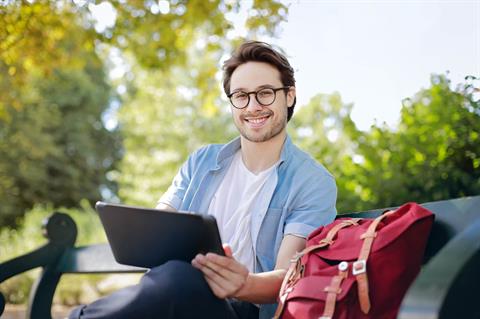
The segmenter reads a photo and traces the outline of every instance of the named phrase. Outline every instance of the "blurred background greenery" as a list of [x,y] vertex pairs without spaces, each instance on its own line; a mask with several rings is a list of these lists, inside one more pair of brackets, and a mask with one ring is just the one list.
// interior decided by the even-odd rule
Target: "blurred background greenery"
[[[228,103],[221,93],[219,64],[242,39],[230,35],[235,25],[228,17],[240,13],[242,2],[225,0],[117,1],[104,2],[116,13],[115,23],[98,28],[89,1],[2,0],[0,7],[0,262],[34,249],[43,242],[40,230],[41,220],[57,209],[70,213],[79,225],[78,245],[106,240],[92,206],[100,199],[152,207],[166,189],[178,168],[190,152],[207,143],[222,143],[237,135],[229,114]],[[480,103],[478,97],[478,79],[467,74],[463,82],[453,85],[446,74],[431,74],[431,85],[404,99],[398,127],[374,125],[367,131],[358,130],[351,118],[352,104],[344,103],[339,93],[316,95],[307,105],[299,106],[288,128],[295,142],[328,168],[336,178],[339,190],[337,206],[339,213],[398,205],[408,201],[424,202],[480,194]],[[288,19],[288,7],[280,1],[256,0],[248,2],[247,38],[254,39],[264,35],[277,37],[278,27]],[[58,288],[57,301],[72,304],[80,303],[86,286],[102,295],[99,284],[104,277],[79,277]],[[2,284],[2,291],[10,302],[24,302],[35,273],[29,273]]]

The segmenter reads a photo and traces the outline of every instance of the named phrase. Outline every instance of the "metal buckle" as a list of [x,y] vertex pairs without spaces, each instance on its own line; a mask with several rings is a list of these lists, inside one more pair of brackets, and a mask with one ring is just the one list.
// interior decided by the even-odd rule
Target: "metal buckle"
[[346,271],[348,268],[348,262],[344,261],[342,261],[342,262],[338,264],[338,267],[339,271]]
[[358,260],[353,263],[352,272],[353,275],[358,275],[366,272],[366,260]]

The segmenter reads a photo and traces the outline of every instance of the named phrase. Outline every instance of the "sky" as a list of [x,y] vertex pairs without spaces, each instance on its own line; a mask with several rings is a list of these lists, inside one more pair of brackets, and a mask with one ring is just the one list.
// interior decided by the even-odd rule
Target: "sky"
[[296,72],[298,105],[305,105],[315,94],[339,92],[344,102],[353,103],[352,118],[359,129],[366,130],[373,124],[386,124],[393,127],[398,123],[402,99],[412,96],[422,88],[429,87],[431,74],[448,72],[454,86],[463,80],[466,75],[480,76],[480,0],[459,1],[344,1],[298,0],[289,2],[288,22],[281,25],[280,37],[270,40],[284,49]]

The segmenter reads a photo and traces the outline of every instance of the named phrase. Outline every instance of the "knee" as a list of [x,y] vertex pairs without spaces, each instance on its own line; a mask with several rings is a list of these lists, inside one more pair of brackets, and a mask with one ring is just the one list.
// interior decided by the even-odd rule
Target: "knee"
[[161,265],[151,269],[147,274],[155,275],[159,273],[163,274],[168,273],[173,275],[189,273],[198,271],[189,263],[184,261],[176,260],[171,260]]
[[164,284],[169,285],[173,284],[178,285],[179,282],[186,281],[187,278],[194,277],[201,275],[201,272],[195,268],[189,263],[183,261],[173,260],[165,263],[160,266],[151,269],[144,275],[144,279],[151,280],[156,282],[160,281]]

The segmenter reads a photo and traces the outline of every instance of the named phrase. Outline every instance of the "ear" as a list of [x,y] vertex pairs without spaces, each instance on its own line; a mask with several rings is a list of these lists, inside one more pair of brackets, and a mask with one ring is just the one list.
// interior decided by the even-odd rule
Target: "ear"
[[286,95],[287,101],[287,107],[292,107],[296,96],[296,89],[293,85],[292,87],[290,87],[287,93],[287,97]]

